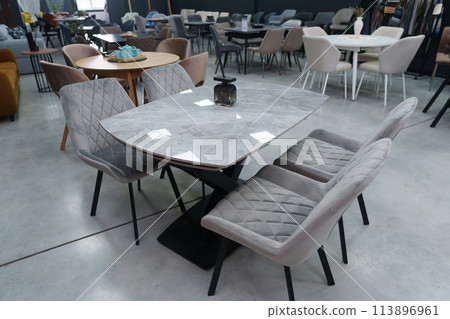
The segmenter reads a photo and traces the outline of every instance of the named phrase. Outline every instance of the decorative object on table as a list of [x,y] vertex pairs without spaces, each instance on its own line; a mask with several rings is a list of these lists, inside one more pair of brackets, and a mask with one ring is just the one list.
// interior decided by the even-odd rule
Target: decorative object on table
[[119,47],[119,50],[114,51],[114,57],[108,59],[108,62],[133,62],[142,61],[146,59],[146,58],[142,53],[141,49],[139,49],[133,46],[126,45],[122,47]]
[[354,24],[354,34],[356,35],[360,35],[363,27],[363,23],[362,19],[363,17],[364,9],[360,7],[354,7],[356,8],[352,8],[353,13],[357,18],[357,19]]
[[135,32],[130,31],[120,34],[120,36],[125,37],[137,37],[137,34],[133,33]]

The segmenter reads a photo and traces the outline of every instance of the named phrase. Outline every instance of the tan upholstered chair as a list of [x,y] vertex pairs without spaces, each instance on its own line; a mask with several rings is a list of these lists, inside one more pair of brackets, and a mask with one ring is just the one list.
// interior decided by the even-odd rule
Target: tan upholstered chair
[[159,40],[155,40],[153,36],[146,36],[144,37],[131,37],[127,38],[127,44],[131,46],[136,46],[134,47],[141,49],[142,51],[149,52],[155,52],[158,45],[161,41]]
[[450,42],[450,27],[445,27],[442,33],[442,34],[437,52],[436,57],[435,67],[434,67],[430,81],[429,91],[431,89],[435,75],[437,71],[439,65],[441,64],[450,66],[449,48]]
[[[89,81],[89,78],[81,72],[76,69],[72,67],[48,62],[44,61],[40,61],[41,67],[47,79],[50,86],[55,94],[59,97],[59,91],[62,87],[66,85],[85,81]],[[63,135],[60,146],[60,151],[64,150],[68,134],[69,133],[67,124],[65,124]]]
[[390,139],[382,139],[359,151],[349,163],[327,183],[321,183],[276,166],[265,166],[252,178],[232,191],[213,208],[201,221],[202,226],[223,236],[216,263],[207,295],[214,295],[229,241],[236,242],[284,266],[285,275],[289,300],[295,300],[290,268],[303,262],[318,251],[329,285],[335,285],[323,246],[337,222],[350,204],[376,177],[384,164],[391,145]]
[[208,59],[208,52],[204,52],[199,54],[189,57],[183,60],[179,63],[185,70],[188,74],[192,81],[196,87],[203,85],[206,76],[206,72]]
[[[324,94],[326,89],[329,73],[343,71],[344,77],[344,95],[347,99],[347,89],[346,70],[351,69],[352,65],[350,63],[339,61],[341,54],[339,50],[328,40],[322,37],[303,35],[303,41],[305,49],[308,71],[302,88],[305,87],[311,71],[315,71],[311,81],[311,88],[314,81],[316,72],[321,72],[326,74],[322,89],[322,94]],[[311,28],[305,28],[302,30],[309,29]]]
[[281,48],[285,30],[283,27],[279,29],[271,29],[267,31],[261,44],[259,47],[251,47],[247,49],[252,52],[252,54],[249,66],[248,72],[250,73],[255,53],[259,53],[261,57],[262,67],[262,75],[264,79],[264,72],[265,68],[266,58],[267,57],[273,56],[276,62],[278,72],[281,76],[280,68],[276,54]]
[[159,44],[156,49],[156,52],[163,52],[175,54],[179,56],[180,60],[184,60],[186,58],[190,56],[191,51],[190,46],[190,42],[188,39],[182,38],[170,38],[164,40],[160,43]]
[[[374,36],[382,36],[394,38],[399,40],[403,34],[404,30],[403,28],[397,27],[391,27],[383,26],[378,28],[371,34]],[[358,61],[363,62],[374,61],[378,60],[379,56],[380,51],[381,53],[381,48],[367,48],[364,53],[362,53],[358,54]]]
[[287,55],[291,52],[293,52],[294,57],[298,65],[300,73],[302,71],[301,66],[298,55],[298,51],[300,50],[303,45],[303,30],[302,32],[303,27],[299,27],[301,28],[291,28],[287,35],[281,47],[282,56],[284,61],[284,66],[285,72],[286,74],[286,59]]
[[79,44],[73,44],[67,45],[62,48],[62,52],[67,65],[74,68],[78,68],[77,67],[75,63],[79,60],[88,57],[92,56],[101,55],[101,52],[96,49],[95,48],[88,45],[77,43]]
[[387,106],[388,75],[393,74],[401,74],[403,83],[403,95],[405,100],[406,98],[405,78],[404,74],[419,48],[424,39],[424,35],[420,35],[416,36],[413,36],[402,39],[380,52],[378,61],[371,61],[360,64],[359,68],[363,71],[356,95],[357,97],[366,71],[370,71],[380,73],[384,76],[384,106]]

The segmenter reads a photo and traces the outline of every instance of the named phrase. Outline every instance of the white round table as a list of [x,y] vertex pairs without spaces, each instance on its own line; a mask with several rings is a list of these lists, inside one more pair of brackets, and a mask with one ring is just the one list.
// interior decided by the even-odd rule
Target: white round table
[[352,100],[355,100],[356,82],[357,78],[358,60],[358,52],[363,48],[374,48],[385,47],[389,46],[398,41],[397,39],[388,37],[381,36],[361,35],[348,35],[342,34],[340,35],[333,35],[323,36],[326,38],[334,45],[339,49],[353,51],[353,60],[352,89]]

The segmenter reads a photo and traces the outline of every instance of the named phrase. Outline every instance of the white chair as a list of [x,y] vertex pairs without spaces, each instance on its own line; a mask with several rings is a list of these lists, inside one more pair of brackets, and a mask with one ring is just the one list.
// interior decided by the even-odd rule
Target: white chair
[[315,26],[313,27],[304,27],[303,30],[303,35],[310,36],[326,36],[327,34],[321,27]]
[[[403,28],[397,27],[389,27],[384,26],[377,28],[372,34],[372,36],[382,36],[394,38],[398,40],[400,39],[403,34],[404,30]],[[367,48],[364,53],[358,54],[358,61],[363,62],[374,61],[378,60],[379,54],[381,52],[381,48]]]
[[344,31],[348,28],[348,24],[353,16],[353,12],[352,8],[344,8],[337,11],[333,18],[330,27],[332,35],[335,31]]
[[363,63],[358,67],[363,71],[356,95],[357,97],[366,71],[370,71],[380,73],[384,75],[384,107],[387,103],[387,93],[388,75],[393,74],[402,74],[404,99],[406,99],[405,79],[404,74],[424,39],[425,35],[419,35],[402,39],[380,52],[378,61],[372,61]]
[[[322,94],[326,93],[325,92],[329,74],[332,72],[343,71],[344,75],[344,95],[347,99],[347,89],[346,70],[352,68],[351,64],[347,62],[339,61],[341,54],[339,50],[328,40],[322,37],[303,35],[303,42],[305,49],[308,71],[302,88],[304,89],[311,71],[315,71],[311,81],[311,88],[314,81],[316,72],[320,72],[325,73],[325,78],[322,89]],[[303,30],[305,35],[305,29],[311,29],[309,28],[304,28]]]

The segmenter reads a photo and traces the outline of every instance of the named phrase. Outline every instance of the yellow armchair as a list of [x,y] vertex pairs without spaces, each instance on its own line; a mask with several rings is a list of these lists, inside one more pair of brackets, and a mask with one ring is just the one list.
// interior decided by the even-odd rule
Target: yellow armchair
[[2,89],[2,97],[0,100],[0,116],[9,116],[11,121],[14,121],[14,116],[18,111],[19,80],[20,76],[19,74],[16,60],[12,50],[5,48],[7,49],[0,49],[0,86]]

